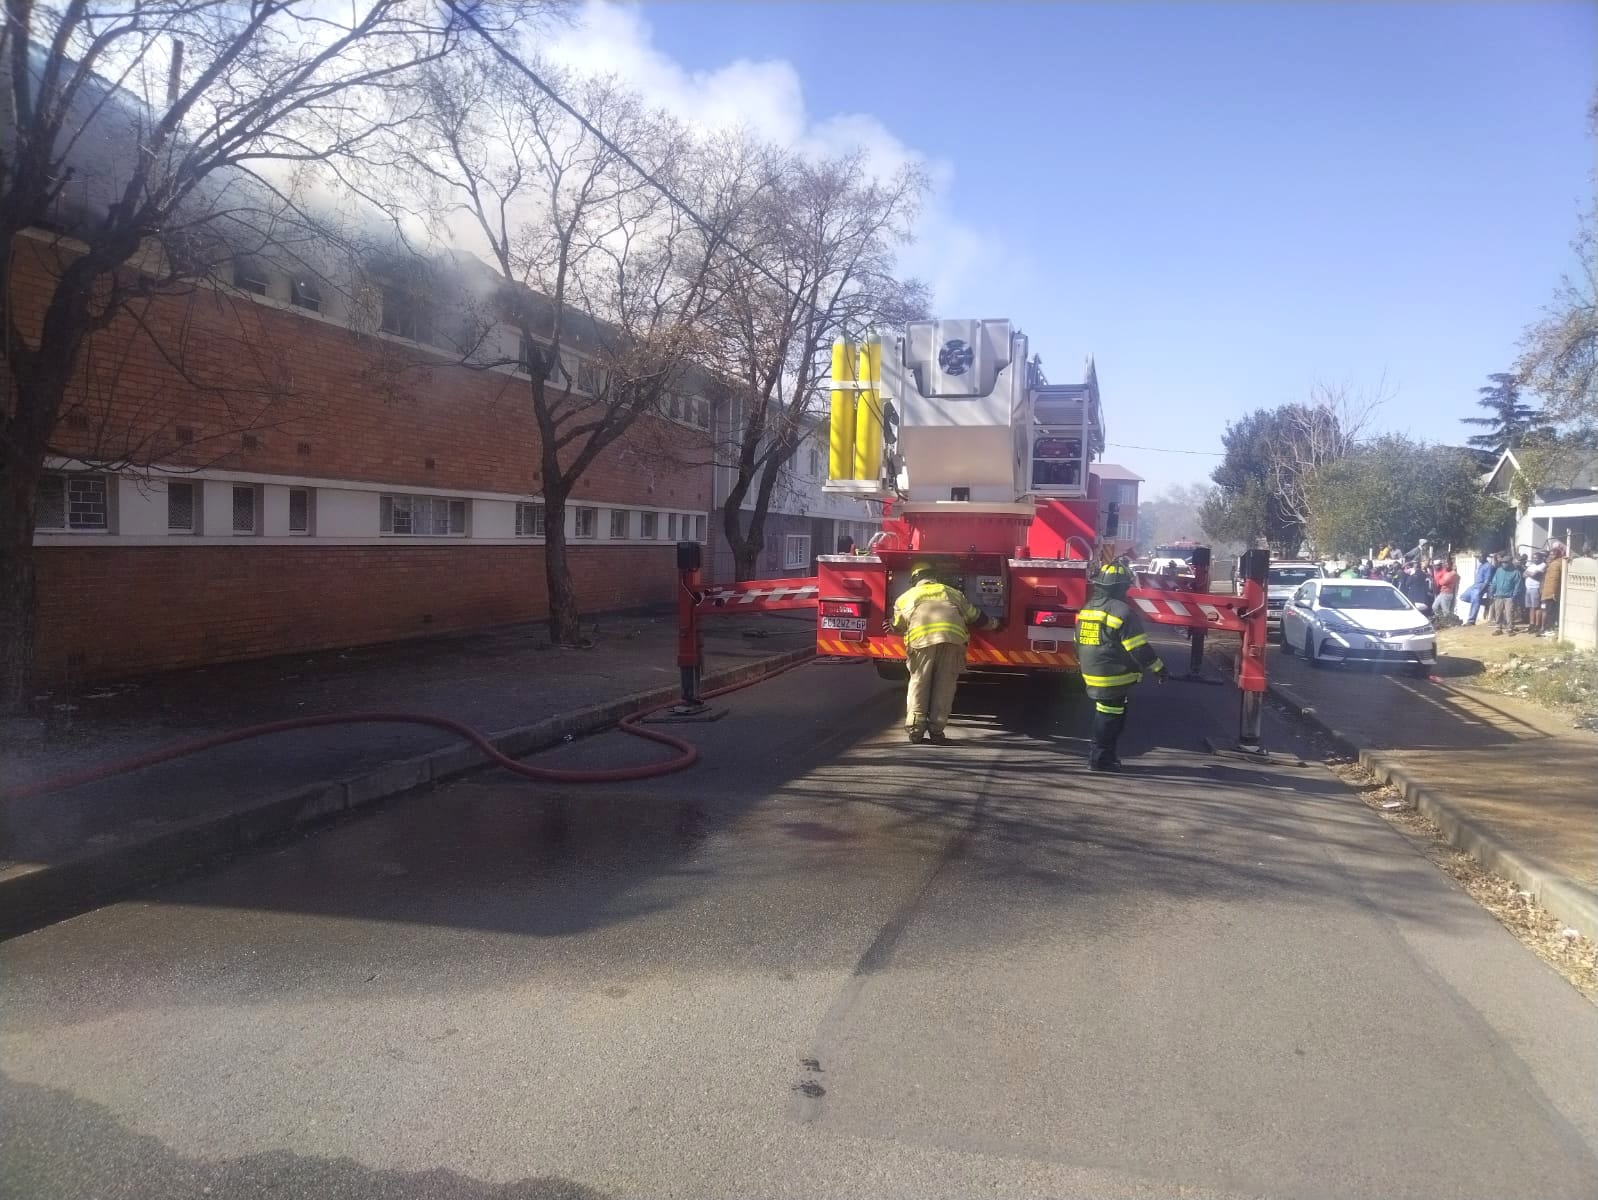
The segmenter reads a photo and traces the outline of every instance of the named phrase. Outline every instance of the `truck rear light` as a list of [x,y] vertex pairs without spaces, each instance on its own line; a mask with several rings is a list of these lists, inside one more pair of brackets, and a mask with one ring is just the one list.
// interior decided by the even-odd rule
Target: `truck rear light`
[[847,642],[862,642],[866,640],[866,635],[864,630],[843,630],[838,633],[839,640]]
[[1072,610],[1045,608],[1035,608],[1028,611],[1028,626],[1067,628],[1076,624],[1076,612]]
[[821,615],[826,616],[835,616],[858,617],[863,615],[863,606],[861,602],[855,601],[828,600],[822,602],[820,607]]

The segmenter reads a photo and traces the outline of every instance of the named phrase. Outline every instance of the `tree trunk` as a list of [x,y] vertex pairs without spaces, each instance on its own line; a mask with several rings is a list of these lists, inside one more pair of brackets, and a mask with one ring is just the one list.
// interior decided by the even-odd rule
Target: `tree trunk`
[[0,444],[0,577],[0,717],[25,713],[29,679],[33,663],[37,599],[33,537],[33,499],[40,471],[39,459],[28,460]]
[[546,588],[549,608],[548,625],[551,642],[562,645],[577,645],[580,640],[580,617],[569,561],[565,517],[567,497],[563,492],[546,486],[543,495],[545,511],[545,564]]

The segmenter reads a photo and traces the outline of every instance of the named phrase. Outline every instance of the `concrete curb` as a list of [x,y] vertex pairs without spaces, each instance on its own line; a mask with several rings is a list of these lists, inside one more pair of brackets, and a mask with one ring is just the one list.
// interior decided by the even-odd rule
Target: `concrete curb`
[[[101,904],[215,858],[243,851],[283,834],[321,824],[368,805],[489,766],[475,747],[458,743],[416,757],[390,762],[357,775],[314,783],[260,799],[247,808],[179,823],[145,836],[88,848],[58,863],[17,865],[0,872],[0,938],[15,936]],[[672,702],[680,692],[674,684],[561,714],[490,736],[493,745],[509,756],[522,757],[574,737],[597,732],[638,711]],[[793,664],[815,657],[813,644],[705,675],[702,684],[705,691],[759,681]]]
[[1598,899],[1565,877],[1524,856],[1498,835],[1480,826],[1462,813],[1452,798],[1417,781],[1405,768],[1381,752],[1365,749],[1328,723],[1313,706],[1303,704],[1269,683],[1269,694],[1291,713],[1314,724],[1342,750],[1384,783],[1397,787],[1414,807],[1438,826],[1446,840],[1493,872],[1522,886],[1540,905],[1569,926],[1591,936],[1598,932]]

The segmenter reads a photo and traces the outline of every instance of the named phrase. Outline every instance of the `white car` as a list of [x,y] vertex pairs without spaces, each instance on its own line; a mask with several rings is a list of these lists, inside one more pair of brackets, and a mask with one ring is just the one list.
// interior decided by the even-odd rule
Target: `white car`
[[1309,580],[1298,588],[1282,613],[1280,642],[1284,655],[1301,651],[1312,666],[1351,660],[1410,663],[1418,673],[1425,673],[1436,664],[1436,632],[1428,617],[1385,580],[1338,579]]

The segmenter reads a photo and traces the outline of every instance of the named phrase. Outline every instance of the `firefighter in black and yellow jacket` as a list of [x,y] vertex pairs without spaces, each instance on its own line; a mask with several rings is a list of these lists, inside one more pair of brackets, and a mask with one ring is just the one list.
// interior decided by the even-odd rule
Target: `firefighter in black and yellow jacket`
[[1117,771],[1121,765],[1115,747],[1124,727],[1129,696],[1144,670],[1152,670],[1163,683],[1165,666],[1150,646],[1137,610],[1125,600],[1133,579],[1129,569],[1113,562],[1101,568],[1093,580],[1086,607],[1077,614],[1077,649],[1084,685],[1095,706],[1089,767],[1095,771]]

